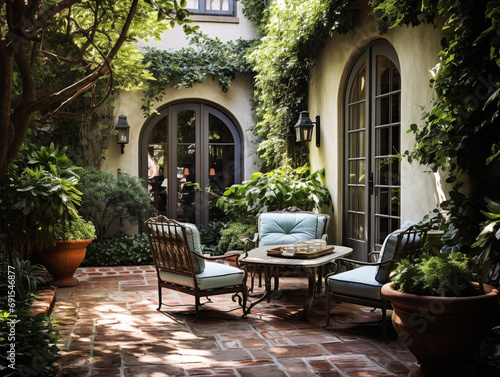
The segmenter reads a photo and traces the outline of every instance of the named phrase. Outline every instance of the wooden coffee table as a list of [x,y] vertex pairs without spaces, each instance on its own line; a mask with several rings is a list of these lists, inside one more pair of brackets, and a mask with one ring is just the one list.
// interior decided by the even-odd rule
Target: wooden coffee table
[[291,246],[289,245],[275,245],[271,246],[263,246],[251,250],[246,254],[242,254],[239,259],[239,263],[243,266],[260,266],[264,269],[265,293],[255,301],[251,303],[248,312],[256,305],[266,299],[270,301],[272,291],[271,282],[273,269],[284,267],[300,267],[306,272],[308,279],[308,295],[301,314],[301,318],[305,320],[309,320],[309,314],[316,292],[321,292],[322,286],[322,274],[324,266],[335,261],[336,258],[348,256],[352,252],[352,248],[336,245],[327,245],[335,247],[333,253],[313,258],[302,259],[300,258],[287,258],[268,255],[267,250],[282,246]]

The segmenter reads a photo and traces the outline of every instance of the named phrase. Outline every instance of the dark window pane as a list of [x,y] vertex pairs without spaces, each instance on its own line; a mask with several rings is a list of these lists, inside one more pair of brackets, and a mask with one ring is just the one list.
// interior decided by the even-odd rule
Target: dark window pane
[[196,115],[195,111],[191,110],[184,110],[178,112],[177,127],[177,135],[178,143],[195,143],[196,139]]
[[392,147],[390,153],[390,154],[395,155],[399,153],[400,153],[400,126],[399,125],[391,127],[392,137]]
[[177,144],[177,169],[178,173],[176,178],[177,182],[177,219],[182,222],[196,223],[195,211],[196,201],[196,193],[194,187],[186,184],[189,182],[197,182],[196,169],[196,144]]
[[392,91],[396,91],[401,89],[401,85],[400,74],[396,66],[391,62],[392,74]]
[[399,186],[400,184],[400,163],[398,158],[394,158],[391,165],[391,173],[392,185],[396,185]]
[[159,121],[153,129],[151,133],[150,134],[148,142],[150,144],[156,144],[167,143],[168,141],[168,115],[167,115]]
[[222,194],[224,190],[235,183],[234,178],[234,146],[230,145],[224,146],[213,146],[209,146],[209,175],[210,187],[218,194]]
[[400,190],[399,188],[395,188],[391,190],[391,216],[394,216],[399,217],[400,215]]
[[148,188],[153,206],[157,209],[160,214],[167,215],[167,196],[168,180],[166,174],[168,165],[167,156],[167,147],[165,144],[153,145],[148,146]]
[[349,139],[349,158],[353,158],[364,157],[365,155],[365,151],[366,147],[365,142],[365,131],[361,131],[359,132],[355,132],[349,133],[348,137]]
[[377,156],[385,156],[390,154],[391,145],[390,144],[390,129],[386,127],[382,127],[384,128],[380,128],[376,129],[376,152],[375,152]]
[[234,143],[233,137],[230,131],[224,122],[213,114],[209,114],[209,143]]
[[387,159],[377,159],[378,169],[377,168],[376,180],[376,184],[379,185],[389,185],[390,183],[390,164],[389,164]]
[[349,106],[349,130],[357,130],[366,128],[366,106],[364,102]]
[[375,242],[379,244],[383,244],[384,241],[388,234],[391,233],[390,228],[391,230],[390,223],[390,219],[383,217],[377,217],[375,218],[376,226],[376,238]]
[[398,93],[391,95],[391,123],[395,123],[400,122],[400,95],[401,94]]
[[358,214],[349,214],[349,225],[348,234],[349,238],[359,240],[364,240],[364,215]]
[[376,100],[377,104],[377,125],[384,125],[389,123],[389,99],[388,95],[383,97],[379,98]]
[[366,67],[364,64],[359,70],[354,80],[351,90],[349,101],[350,103],[359,101],[366,98]]
[[375,209],[377,214],[389,215],[389,188],[380,187],[376,189],[376,209]]
[[388,57],[382,56],[377,56],[377,72],[378,76],[377,89],[377,95],[389,92],[390,84],[390,61]]

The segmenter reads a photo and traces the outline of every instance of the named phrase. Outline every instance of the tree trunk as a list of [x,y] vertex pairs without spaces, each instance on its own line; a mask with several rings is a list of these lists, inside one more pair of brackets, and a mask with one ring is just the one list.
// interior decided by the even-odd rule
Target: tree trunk
[[2,38],[0,41],[0,122],[0,133],[1,137],[0,148],[0,179],[3,177],[7,168],[8,164],[11,160],[10,156],[13,154],[12,149],[12,142],[14,138],[15,130],[10,118],[11,112],[12,86],[13,71],[14,55],[14,51],[8,47],[8,40]]

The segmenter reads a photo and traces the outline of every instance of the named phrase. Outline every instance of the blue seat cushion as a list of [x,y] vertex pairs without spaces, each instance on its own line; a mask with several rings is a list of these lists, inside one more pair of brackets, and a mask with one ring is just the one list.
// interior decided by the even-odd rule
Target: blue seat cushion
[[330,292],[353,297],[374,300],[381,300],[381,288],[384,284],[377,281],[375,277],[378,270],[377,266],[364,266],[357,268],[329,276],[327,282]]
[[309,213],[277,213],[269,212],[263,213],[259,216],[259,246],[286,244],[292,244],[301,241],[306,241],[321,238],[325,231],[325,227],[328,217]]
[[[245,272],[241,269],[220,263],[212,262],[206,262],[203,272],[196,274],[196,277],[199,289],[204,290],[221,288],[241,285],[245,276]],[[159,275],[161,280],[167,282],[187,287],[194,288],[195,284],[192,277],[190,276],[163,271],[160,271]]]

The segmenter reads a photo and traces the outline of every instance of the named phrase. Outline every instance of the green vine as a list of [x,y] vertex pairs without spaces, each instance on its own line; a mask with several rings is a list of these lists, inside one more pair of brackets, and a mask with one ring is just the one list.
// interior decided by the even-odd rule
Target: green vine
[[307,164],[307,147],[295,142],[293,127],[298,118],[298,113],[307,108],[307,92],[310,67],[319,44],[329,35],[335,32],[345,33],[353,27],[353,21],[348,9],[353,0],[302,1],[294,0],[272,1],[267,11],[267,23],[260,28],[265,34],[248,58],[256,71],[255,84],[256,88],[254,100],[258,123],[254,126],[252,131],[259,141],[258,154],[264,172],[290,164],[293,168]]
[[240,0],[240,2],[243,6],[242,8],[242,12],[248,20],[254,22],[257,26],[261,26],[265,25],[268,19],[268,15],[267,8],[271,0]]
[[212,75],[213,79],[217,78],[223,92],[227,92],[236,73],[251,74],[252,70],[246,58],[247,53],[252,45],[253,41],[240,39],[223,43],[217,38],[211,38],[204,34],[196,33],[190,37],[190,47],[180,49],[175,51],[169,50],[161,50],[154,48],[149,48],[144,56],[144,62],[155,79],[150,81],[142,99],[142,107],[145,117],[149,116],[153,112],[152,107],[155,101],[161,101],[165,93],[165,87],[169,85],[175,88],[190,88],[196,83],[201,83],[207,75]]
[[439,169],[448,170],[447,182],[451,184],[450,199],[441,205],[450,212],[452,224],[459,229],[457,242],[470,246],[479,232],[479,224],[482,219],[480,210],[484,208],[485,197],[498,201],[500,197],[500,160],[499,156],[500,136],[499,118],[500,96],[500,1],[432,0],[423,1],[407,0],[372,1],[384,27],[395,27],[399,25],[415,25],[421,22],[432,22],[439,17],[444,20],[442,50],[439,54],[440,63],[434,69],[430,84],[436,93],[436,100],[423,118],[424,126],[411,125],[411,131],[417,136],[414,150],[405,152],[409,160],[416,159],[421,164],[432,166],[435,171]]

